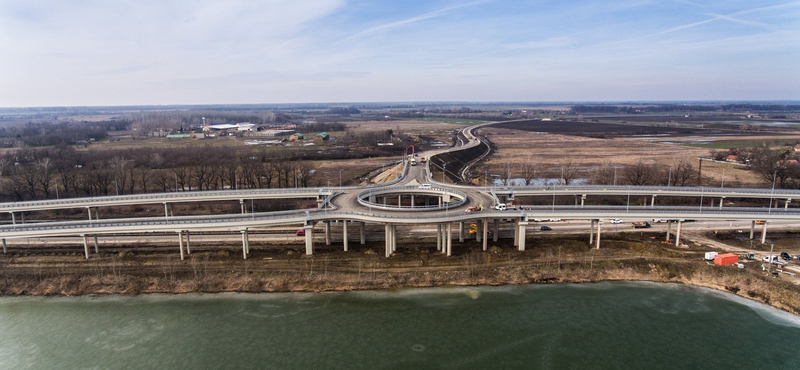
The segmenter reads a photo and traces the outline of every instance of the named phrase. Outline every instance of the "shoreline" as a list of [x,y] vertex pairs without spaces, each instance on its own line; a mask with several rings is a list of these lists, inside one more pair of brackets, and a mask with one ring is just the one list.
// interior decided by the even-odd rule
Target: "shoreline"
[[712,289],[764,304],[800,317],[800,294],[793,284],[744,270],[709,266],[704,263],[647,258],[600,260],[588,266],[583,262],[567,262],[556,265],[531,263],[506,266],[445,266],[397,271],[386,269],[353,272],[303,271],[234,271],[197,273],[129,274],[113,271],[92,275],[63,273],[45,277],[45,271],[34,271],[34,276],[16,273],[11,276],[5,272],[0,284],[0,296],[68,296],[165,294],[170,295],[196,293],[208,294],[231,293],[307,293],[393,290],[397,289],[443,287],[447,286],[468,287],[514,285],[526,284],[591,283],[622,281],[642,281],[658,283],[674,283]]

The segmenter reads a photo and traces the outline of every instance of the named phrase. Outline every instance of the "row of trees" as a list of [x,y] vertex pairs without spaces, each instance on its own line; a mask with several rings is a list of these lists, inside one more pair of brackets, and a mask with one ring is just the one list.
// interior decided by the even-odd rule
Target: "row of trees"
[[4,201],[40,199],[174,191],[316,186],[314,175],[315,169],[311,162],[302,160],[296,156],[261,150],[245,150],[239,151],[226,147],[215,148],[199,147],[160,149],[143,149],[120,151],[78,151],[66,146],[35,150],[20,150],[13,154],[0,156],[0,197]]

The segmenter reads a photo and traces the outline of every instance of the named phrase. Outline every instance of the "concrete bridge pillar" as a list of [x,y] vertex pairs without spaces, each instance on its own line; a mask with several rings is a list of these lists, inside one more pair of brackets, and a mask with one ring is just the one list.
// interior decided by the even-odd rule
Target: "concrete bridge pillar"
[[[191,255],[190,240],[190,234],[189,230],[187,230],[185,231],[186,237],[186,246],[187,254]],[[248,245],[248,254],[249,252],[249,243]]]
[[598,219],[596,225],[596,232],[595,245],[596,249],[600,249],[601,225],[602,220],[600,219]]
[[402,195],[398,195],[398,206],[402,206]]
[[528,225],[528,221],[520,221],[519,224],[519,237],[518,235],[519,241],[519,248],[518,246],[519,251],[525,251],[526,231],[526,226]]
[[249,252],[249,245],[248,230],[246,229],[242,229],[244,230],[241,230],[243,246],[243,259],[247,260],[247,256]]
[[246,210],[245,206],[244,201],[245,200],[241,199],[239,201],[241,212],[241,214],[246,214]]
[[494,231],[493,238],[493,242],[497,242],[499,237],[499,221],[498,219],[494,219],[493,222],[493,233]]
[[594,235],[595,221],[597,221],[593,219],[591,220],[590,221],[590,236],[589,243],[590,245],[593,244],[594,240]]
[[666,241],[668,242],[670,237],[671,231],[672,221],[670,220],[667,221],[666,236]]
[[92,214],[91,207],[87,207],[88,215],[89,222],[90,221],[92,221]]
[[446,253],[448,257],[452,255],[452,223],[447,223],[446,226]]
[[385,257],[390,257],[394,247],[393,246],[393,225],[387,223],[386,225],[385,223]]
[[10,212],[12,219],[12,225],[16,226],[16,221],[15,214],[14,212]]
[[437,224],[437,232],[436,236],[437,240],[437,251],[441,251],[443,250],[442,245],[442,226],[441,224]]
[[[181,261],[185,259],[184,248],[183,242],[182,233],[181,231],[177,231],[177,233],[179,237],[179,247]],[[84,236],[84,240],[86,240],[85,238]]]
[[678,219],[677,223],[676,236],[676,240],[675,245],[677,248],[680,244],[680,240],[682,228],[682,221]]
[[752,240],[754,239],[755,221],[756,220],[752,220],[751,223],[750,234],[749,239]]
[[768,221],[767,223],[766,219],[762,226],[762,230],[761,241],[762,244],[766,242],[767,226]]
[[656,196],[657,195],[653,195],[651,199],[651,207],[654,207]]
[[93,235],[93,239],[94,245],[95,253],[99,253],[99,248],[98,237],[97,235]]
[[513,234],[514,236],[513,246],[518,247],[519,245],[519,220],[514,220],[513,228],[514,230]]
[[587,196],[588,195],[585,194],[581,195],[580,206],[583,207],[584,207],[584,204]]
[[488,249],[488,218],[487,218],[482,221],[483,226],[482,229],[483,233],[482,240],[483,238],[482,245],[482,250],[485,251]]
[[785,204],[785,209],[788,209],[790,203],[792,199],[786,199]]
[[326,246],[332,245],[331,244],[331,234],[330,221],[325,221],[324,223],[325,229],[324,227],[325,233],[325,242]]
[[464,242],[464,221],[460,221],[459,224],[458,237],[459,235],[459,242],[462,243]]
[[481,242],[482,241],[483,231],[483,224],[479,218],[475,223],[476,225],[476,240],[477,242]]
[[304,224],[305,239],[306,255],[312,255],[313,253],[313,225],[311,224],[306,224],[305,226]]
[[723,204],[725,197],[721,197],[720,200],[719,204],[719,208],[723,208]]
[[7,252],[7,243],[5,238],[3,238],[2,241],[3,249],[3,253],[6,254]]
[[360,222],[359,228],[360,234],[360,244],[363,245],[364,245],[366,240],[365,233],[365,222]]
[[343,220],[343,224],[342,228],[343,238],[342,236],[343,242],[343,249],[346,253],[348,250],[348,222],[347,220]]
[[[169,207],[167,202],[164,202],[165,218],[168,218],[169,216]],[[89,210],[90,216],[90,221],[91,219],[91,210]]]
[[81,235],[83,239],[83,243],[85,255],[85,259],[89,259],[89,251],[88,240],[86,235]]

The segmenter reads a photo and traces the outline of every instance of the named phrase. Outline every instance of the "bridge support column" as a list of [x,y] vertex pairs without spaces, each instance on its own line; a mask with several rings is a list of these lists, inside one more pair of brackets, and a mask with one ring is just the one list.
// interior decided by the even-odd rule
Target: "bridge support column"
[[331,234],[330,221],[325,221],[324,226],[325,224],[325,242],[326,246],[332,245],[331,244]]
[[93,239],[94,245],[95,253],[99,253],[99,248],[98,237],[97,235],[93,235]]
[[786,199],[785,204],[785,209],[788,209],[789,205],[791,201],[791,199]]
[[[186,239],[186,246],[187,254],[190,255],[191,255],[190,241],[190,235],[189,230],[187,230],[185,231]],[[249,252],[249,243],[248,245],[248,254]]]
[[477,242],[481,242],[482,241],[483,231],[483,224],[479,218],[477,221],[476,219],[476,240]]
[[488,249],[488,218],[484,219],[482,223],[483,225],[482,229],[483,233],[482,239],[483,237],[482,246],[482,250],[485,251]]
[[181,261],[185,259],[184,250],[183,240],[182,233],[183,232],[179,231],[177,233],[179,237],[179,247]]
[[598,249],[600,248],[601,226],[601,221],[603,221],[599,219],[597,220],[596,229],[595,248]]
[[313,253],[313,225],[309,224],[304,225],[306,254],[307,255],[312,255]]
[[653,195],[651,199],[651,207],[654,207],[656,196],[657,195]]
[[7,242],[5,238],[3,238],[2,241],[3,249],[3,253],[6,254],[7,252]]
[[668,242],[670,237],[671,231],[672,221],[668,220],[667,222],[666,235],[666,241]]
[[360,244],[363,245],[364,245],[366,241],[365,228],[365,222],[360,222],[360,228],[359,226],[360,232]]
[[243,248],[243,259],[245,259],[246,260],[249,253],[249,242],[248,231],[247,229],[243,229],[242,231],[241,229]]
[[767,222],[766,220],[762,226],[762,230],[761,241],[762,244],[766,242],[767,226]]
[[246,213],[246,209],[244,204],[244,200],[242,199],[239,200],[239,201],[241,212],[241,214],[245,214]]
[[528,221],[520,221],[519,224],[519,237],[518,235],[519,241],[519,248],[518,246],[519,251],[525,251],[526,231],[526,226],[528,225]]
[[459,232],[458,230],[459,238],[459,242],[462,243],[464,242],[464,221],[460,221],[459,224]]
[[594,236],[595,220],[593,219],[591,220],[590,221],[590,236],[589,243],[590,245],[593,244],[594,240]]
[[721,197],[720,200],[719,204],[719,208],[723,208],[723,204],[725,197]]
[[411,198],[410,203],[411,203],[410,205],[412,208],[415,207],[415,198],[414,194],[411,194]]
[[499,237],[499,220],[497,219],[493,219],[493,242],[497,242]]
[[754,239],[755,221],[756,220],[752,220],[751,223],[750,234],[749,239],[752,240]]
[[452,255],[452,223],[447,223],[446,226],[446,253],[448,257]]
[[91,207],[87,207],[88,214],[88,218],[90,222],[92,219],[92,214]]
[[88,236],[86,235],[82,235],[83,239],[84,250],[85,254],[85,259],[89,259],[89,253]]
[[398,206],[402,206],[402,195],[398,195]]
[[514,220],[513,228],[514,230],[513,234],[514,236],[513,246],[518,247],[519,245],[519,220]]
[[13,212],[9,212],[11,213],[12,221],[12,225],[16,226],[16,222],[15,213]]
[[342,231],[343,235],[342,240],[343,238],[343,249],[346,253],[348,250],[348,222],[347,220],[343,220],[343,227]]
[[[169,216],[169,210],[168,203],[165,202],[164,205],[165,214],[165,218],[168,218]],[[91,220],[91,216],[90,214],[90,218]]]
[[442,251],[442,226],[441,224],[437,224],[437,232],[436,236],[437,242],[437,251]]
[[682,221],[678,219],[677,223],[676,236],[676,240],[675,245],[677,248],[680,244],[680,240],[682,228]]
[[386,258],[390,257],[391,253],[391,228],[390,224],[385,224],[385,256]]
[[582,196],[581,194],[580,206],[583,207],[584,207],[584,204],[587,196],[585,195],[587,194],[583,194]]

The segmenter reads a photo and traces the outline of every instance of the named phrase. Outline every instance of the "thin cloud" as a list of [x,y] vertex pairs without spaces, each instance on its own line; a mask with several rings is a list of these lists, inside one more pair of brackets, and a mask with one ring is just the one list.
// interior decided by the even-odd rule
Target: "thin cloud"
[[345,38],[347,40],[364,37],[373,34],[425,20],[438,17],[454,10],[488,2],[492,0],[480,0],[443,8],[414,17],[373,27],[356,33]]

